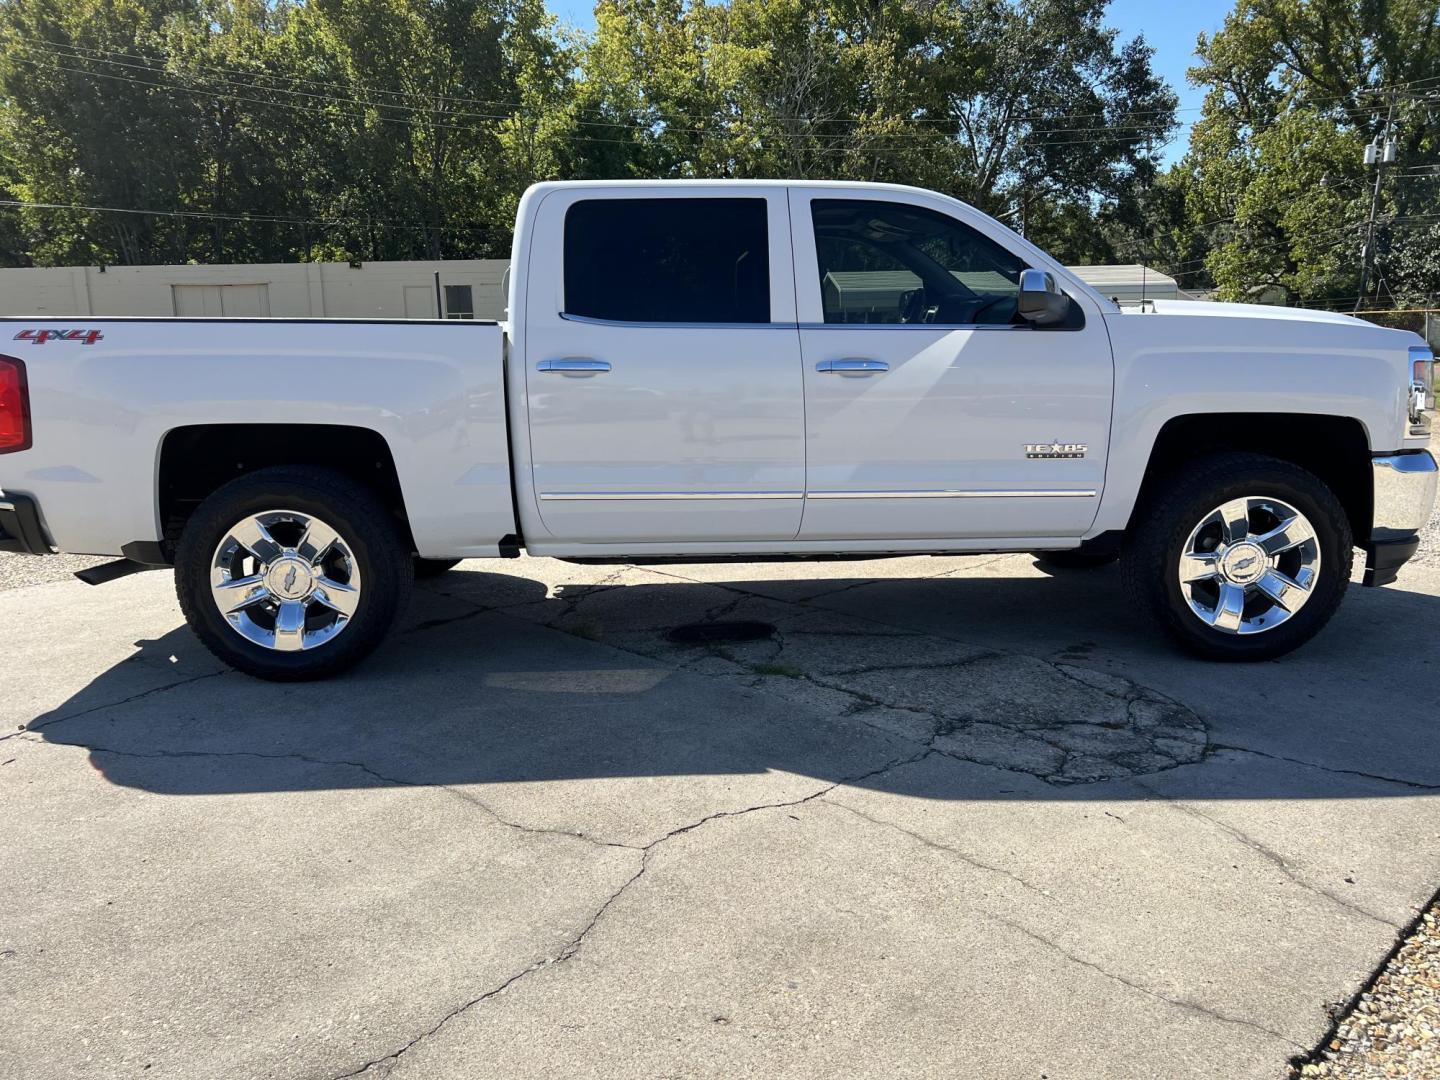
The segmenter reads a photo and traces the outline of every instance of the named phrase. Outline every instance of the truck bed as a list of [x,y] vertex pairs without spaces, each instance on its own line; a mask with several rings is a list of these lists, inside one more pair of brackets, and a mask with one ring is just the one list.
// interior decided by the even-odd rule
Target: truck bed
[[249,425],[257,435],[244,449],[263,456],[265,435],[291,437],[296,429],[322,441],[331,427],[369,432],[383,441],[409,510],[410,529],[419,555],[493,557],[502,538],[515,532],[505,405],[503,330],[499,323],[471,321],[93,318],[0,317],[0,353],[24,363],[34,421],[33,447],[0,460],[0,491],[34,498],[53,545],[67,552],[120,555],[122,546],[164,540],[162,465],[180,433],[226,425]]

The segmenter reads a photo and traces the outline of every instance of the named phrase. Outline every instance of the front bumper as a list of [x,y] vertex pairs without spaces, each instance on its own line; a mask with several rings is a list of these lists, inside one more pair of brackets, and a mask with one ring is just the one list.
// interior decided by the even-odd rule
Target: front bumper
[[1430,520],[1440,482],[1440,467],[1427,449],[1374,456],[1372,460],[1374,505],[1371,534],[1368,542],[1361,545],[1367,554],[1364,585],[1385,585],[1394,581],[1401,566],[1412,557],[1419,546],[1419,532]]
[[50,554],[51,550],[41,527],[38,509],[33,499],[19,495],[0,496],[0,551],[20,552],[39,555]]

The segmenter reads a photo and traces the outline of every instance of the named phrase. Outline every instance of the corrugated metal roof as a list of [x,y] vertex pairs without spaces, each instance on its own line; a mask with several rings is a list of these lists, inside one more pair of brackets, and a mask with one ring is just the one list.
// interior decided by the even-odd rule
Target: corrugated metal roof
[[1141,264],[1117,264],[1113,265],[1084,265],[1068,266],[1069,270],[1096,289],[1103,291],[1108,286],[1139,286],[1143,279],[1147,287],[1151,285],[1172,290],[1178,287],[1176,280],[1153,268],[1149,268]]
[[[907,270],[889,271],[827,271],[826,278],[842,291],[877,291],[908,290],[918,288],[923,283],[917,275]],[[996,271],[951,271],[952,276],[975,292],[991,294],[1013,293],[1019,290],[1017,284]]]

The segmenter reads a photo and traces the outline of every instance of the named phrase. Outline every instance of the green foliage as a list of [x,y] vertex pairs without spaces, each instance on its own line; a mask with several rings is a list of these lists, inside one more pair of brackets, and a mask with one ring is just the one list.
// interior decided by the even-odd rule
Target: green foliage
[[1093,223],[1095,205],[1133,198],[1138,182],[1153,177],[1153,154],[1174,128],[1175,98],[1151,70],[1143,40],[1117,47],[1115,33],[1103,27],[1103,0],[1031,0],[982,4],[773,0],[681,4],[678,0],[602,0],[597,9],[597,33],[586,51],[576,100],[587,130],[609,137],[578,143],[579,170],[590,176],[768,176],[905,182],[955,194],[1023,228],[1040,243],[1068,239],[1050,222],[1077,216]]
[[13,0],[0,4],[0,177],[15,201],[114,208],[96,211],[27,209],[7,220],[23,234],[24,257],[39,263],[99,262],[256,261],[327,257],[430,258],[504,253],[516,194],[529,181],[555,172],[548,125],[519,121],[523,109],[537,117],[568,85],[572,64],[539,0],[327,0],[297,4],[244,0]]
[[1104,22],[1104,0],[600,0],[595,33],[578,39],[561,34],[539,0],[0,0],[0,200],[48,205],[0,210],[0,262],[49,264],[488,256],[506,253],[514,208],[526,185],[554,177],[812,177],[906,182],[956,194],[1007,220],[1066,259],[1137,257],[1175,199],[1153,167],[1158,149],[1174,131],[1175,98],[1153,73],[1143,40],[1122,44]]
[[1252,299],[1269,290],[1292,300],[1354,305],[1376,170],[1363,164],[1364,145],[1381,133],[1393,107],[1398,162],[1383,175],[1377,210],[1376,268],[1363,303],[1405,303],[1435,289],[1417,254],[1417,241],[1440,214],[1440,178],[1426,177],[1418,168],[1440,160],[1440,17],[1435,0],[1240,0],[1221,32],[1199,42],[1200,63],[1190,75],[1209,90],[1178,178],[1186,189],[1185,221],[1196,247],[1206,249],[1204,260],[1190,263],[1185,284],[1214,284],[1225,299]]

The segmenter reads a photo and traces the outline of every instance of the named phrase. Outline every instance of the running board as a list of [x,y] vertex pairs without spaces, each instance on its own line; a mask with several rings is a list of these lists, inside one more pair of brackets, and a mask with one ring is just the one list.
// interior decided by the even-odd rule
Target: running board
[[155,566],[145,564],[124,558],[75,572],[74,576],[88,585],[96,586],[108,583],[137,573],[160,568]]

